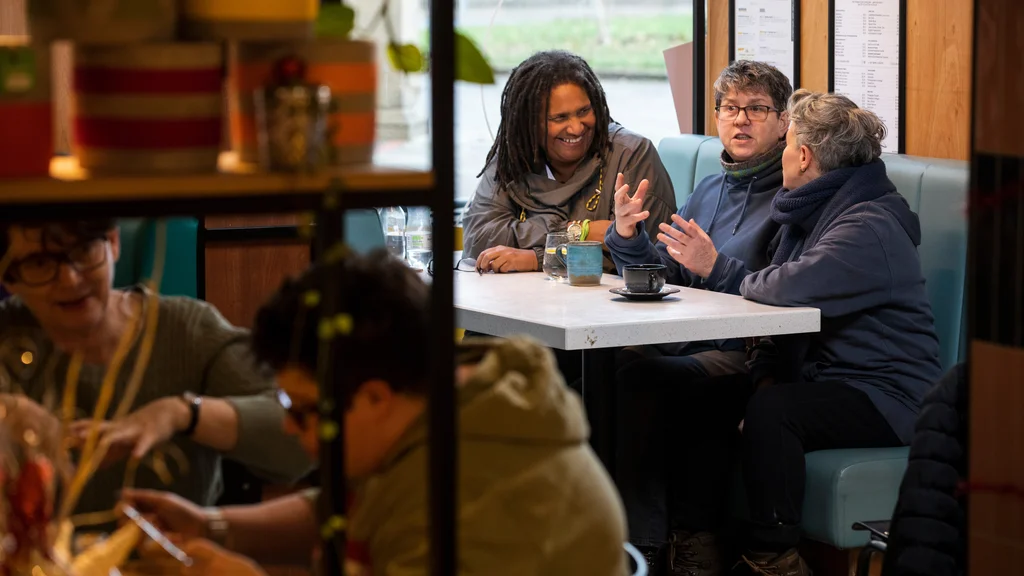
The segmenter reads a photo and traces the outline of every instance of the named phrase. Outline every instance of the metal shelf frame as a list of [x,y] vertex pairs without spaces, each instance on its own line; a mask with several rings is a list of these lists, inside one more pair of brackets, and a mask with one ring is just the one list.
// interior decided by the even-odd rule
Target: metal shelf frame
[[[428,184],[387,188],[367,177],[354,184],[348,177],[327,178],[324,185],[307,183],[296,188],[273,191],[266,189],[282,181],[279,175],[251,176],[245,185],[254,184],[252,192],[232,188],[238,180],[180,179],[180,193],[168,188],[167,182],[140,178],[121,180],[86,179],[67,182],[44,179],[0,182],[0,221],[31,221],[111,217],[159,217],[316,211],[315,242],[317,257],[325,257],[344,240],[343,213],[351,209],[397,205],[430,207],[433,214],[433,251],[442,258],[455,250],[455,233],[451,218],[455,208],[454,72],[455,66],[454,5],[453,0],[430,0],[430,65],[432,104],[432,179],[420,179]],[[429,428],[429,530],[431,575],[454,576],[457,564],[456,485],[457,464],[454,341],[454,287],[451,266],[435,265],[431,288],[431,325],[437,336],[422,344],[430,347],[430,374],[432,383],[427,417]],[[325,341],[318,374],[322,392],[321,421],[337,423],[336,433],[321,439],[321,497],[322,576],[344,576],[348,496],[343,466],[344,458],[343,420],[344,412],[337,380],[347,362],[342,337]],[[323,297],[323,318],[332,319],[345,307],[335,286],[326,286]],[[278,227],[255,233],[270,238],[289,237],[295,232]],[[154,193],[131,194],[134,184],[150,184]],[[205,182],[229,182],[224,189],[217,183],[212,190],[199,190]],[[208,231],[215,236],[233,237],[232,231]],[[105,182],[119,191],[109,194],[103,188]]]

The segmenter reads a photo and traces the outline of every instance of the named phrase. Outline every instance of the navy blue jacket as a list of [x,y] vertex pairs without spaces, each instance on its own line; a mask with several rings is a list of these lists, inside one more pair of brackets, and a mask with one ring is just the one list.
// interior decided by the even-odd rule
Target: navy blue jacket
[[[624,265],[664,263],[668,269],[667,283],[677,285],[738,294],[739,283],[750,270],[758,270],[768,264],[768,246],[780,227],[768,216],[772,200],[782,184],[781,159],[756,175],[742,179],[729,176],[724,172],[704,178],[696,187],[687,202],[677,213],[687,221],[692,218],[711,238],[719,254],[712,272],[707,279],[702,279],[677,262],[668,254],[666,245],[659,241],[656,246],[651,243],[649,234],[657,232],[657,222],[650,222],[654,229],[647,231],[644,221],[637,224],[637,233],[631,239],[623,239],[612,225],[605,236],[605,243],[620,275]],[[686,353],[693,353],[705,349],[744,350],[743,340],[726,340],[703,344],[693,343],[686,347]]]
[[[831,201],[840,201],[869,187],[884,192],[874,200],[852,204],[827,225],[816,242],[796,247],[785,263],[771,265],[742,279],[739,292],[747,299],[771,305],[819,308],[821,315],[821,333],[775,339],[792,349],[796,343],[804,348],[798,355],[782,354],[782,358],[798,358],[797,364],[783,367],[790,373],[776,375],[778,382],[839,380],[865,392],[902,441],[909,444],[923,397],[940,376],[939,346],[917,248],[921,239],[920,221],[887,177],[884,162],[878,161],[859,167],[838,190]],[[814,229],[824,210],[819,210],[800,226],[807,230]]]

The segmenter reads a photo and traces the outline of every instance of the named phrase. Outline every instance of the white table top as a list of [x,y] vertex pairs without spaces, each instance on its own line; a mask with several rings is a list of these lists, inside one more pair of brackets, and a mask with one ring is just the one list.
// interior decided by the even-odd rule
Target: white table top
[[456,319],[457,327],[498,336],[526,333],[554,348],[570,350],[816,332],[820,331],[820,312],[812,308],[779,308],[748,301],[738,296],[686,288],[659,301],[630,301],[610,293],[609,289],[624,286],[623,280],[618,276],[604,275],[600,287],[576,287],[549,279],[542,273],[488,274],[480,275],[474,272],[454,272]]

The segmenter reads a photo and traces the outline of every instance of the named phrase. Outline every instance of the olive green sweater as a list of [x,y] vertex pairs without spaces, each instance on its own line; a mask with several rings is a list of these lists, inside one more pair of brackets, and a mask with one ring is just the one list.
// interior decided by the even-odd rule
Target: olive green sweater
[[[473,375],[458,389],[458,576],[623,576],[628,573],[624,548],[627,537],[623,506],[611,479],[588,444],[589,429],[581,399],[564,384],[549,350],[525,336],[505,339],[479,339],[465,344],[480,348],[483,357]],[[391,449],[381,468],[359,485],[350,515],[349,550],[365,547],[373,576],[417,576],[429,573],[427,428],[425,416],[417,420]],[[306,498],[315,499],[316,491],[306,491]]]
[[[161,297],[157,332],[151,358],[132,410],[158,399],[190,391],[200,395],[225,398],[237,409],[239,426],[237,446],[224,456],[243,464],[262,477],[277,482],[292,482],[312,468],[298,441],[282,431],[284,412],[274,396],[272,375],[258,368],[250,351],[247,332],[228,323],[215,308],[203,301],[180,297]],[[15,297],[0,303],[0,383],[6,392],[21,392],[50,409],[59,405],[70,357],[57,350],[26,307]],[[174,480],[167,486],[146,466],[139,467],[135,487],[169,490],[203,506],[212,505],[222,492],[221,454],[181,436],[172,441],[184,454],[189,468],[182,471],[171,457],[166,458]],[[125,479],[125,462],[98,470],[80,498],[76,513],[111,510]],[[77,418],[90,418],[99,394],[106,367],[85,364],[77,387]],[[138,340],[122,366],[108,417],[114,414],[138,354]],[[32,351],[32,362],[26,366],[20,361],[24,351]]]

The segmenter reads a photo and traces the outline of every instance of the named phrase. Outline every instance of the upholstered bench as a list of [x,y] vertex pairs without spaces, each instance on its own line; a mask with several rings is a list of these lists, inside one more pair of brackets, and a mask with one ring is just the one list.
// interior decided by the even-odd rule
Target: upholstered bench
[[[963,162],[888,154],[883,156],[890,178],[921,220],[923,239],[919,250],[940,343],[942,365],[948,369],[962,357],[964,324],[963,320],[967,230],[964,211],[968,184],[968,164]],[[803,530],[806,537],[842,549],[861,547],[868,541],[868,532],[851,530],[854,522],[886,520],[891,517],[907,462],[908,448],[819,451],[807,454]],[[679,206],[684,205],[696,184],[704,178],[721,170],[719,160],[723,145],[717,137],[682,135],[663,139],[659,145],[659,152],[672,180]]]

